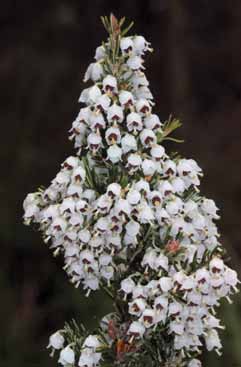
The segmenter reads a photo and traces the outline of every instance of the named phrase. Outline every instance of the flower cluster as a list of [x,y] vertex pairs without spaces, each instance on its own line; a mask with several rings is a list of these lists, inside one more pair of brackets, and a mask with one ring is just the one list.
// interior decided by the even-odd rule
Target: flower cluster
[[115,301],[118,312],[109,318],[101,332],[69,343],[67,330],[51,335],[49,347],[60,352],[59,363],[65,366],[93,367],[101,365],[102,358],[101,349],[115,351],[112,361],[118,360],[125,363],[125,358],[143,353],[148,354],[145,346],[148,340],[167,338],[167,346],[152,342],[153,354],[149,352],[150,359],[156,354],[158,363],[173,361],[177,366],[200,367],[201,363],[197,358],[205,341],[207,350],[222,351],[217,329],[223,329],[214,309],[220,304],[220,299],[225,298],[231,303],[230,296],[237,291],[238,275],[223,262],[223,252],[215,222],[219,217],[214,201],[201,196],[198,189],[202,172],[196,161],[167,153],[163,145],[166,136],[179,125],[175,122],[162,123],[157,115],[153,113],[153,99],[144,70],[144,54],[150,50],[150,44],[141,36],[125,37],[120,32],[120,25],[114,17],[109,24],[104,17],[104,23],[110,33],[110,39],[96,50],[95,61],[87,69],[84,80],[95,83],[80,94],[79,102],[85,103],[72,125],[70,138],[77,149],[77,155],[69,157],[64,161],[59,172],[48,187],[28,195],[24,202],[24,220],[26,224],[37,223],[46,243],[50,243],[55,255],[62,254],[64,259],[64,268],[76,287],[80,285],[89,293],[100,288],[106,290]]

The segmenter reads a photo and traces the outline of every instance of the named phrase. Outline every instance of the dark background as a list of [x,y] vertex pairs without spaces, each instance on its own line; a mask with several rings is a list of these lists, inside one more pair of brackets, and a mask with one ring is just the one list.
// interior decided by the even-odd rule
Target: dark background
[[[134,32],[143,34],[153,45],[155,52],[148,57],[146,65],[156,103],[156,110],[163,120],[171,113],[181,118],[184,123],[178,134],[185,139],[185,144],[173,147],[186,156],[195,158],[206,172],[201,188],[204,194],[215,199],[221,210],[222,219],[219,224],[223,242],[232,258],[230,264],[240,273],[241,249],[240,245],[241,161],[241,0],[182,0],[176,1],[151,0],[93,1],[72,0],[26,1],[1,0],[0,11],[0,111],[1,133],[0,228],[1,249],[0,268],[1,297],[0,312],[0,367],[32,367],[55,366],[56,362],[50,360],[45,349],[49,334],[62,327],[65,321],[74,317],[91,327],[97,322],[93,315],[102,316],[110,306],[107,300],[98,294],[87,299],[70,285],[61,267],[61,261],[53,258],[41,239],[40,234],[22,224],[22,202],[28,192],[35,191],[40,184],[47,185],[57,172],[62,161],[73,152],[72,143],[67,141],[67,132],[79,109],[77,100],[83,85],[82,80],[84,71],[92,60],[96,48],[106,36],[99,17],[113,12],[118,17],[125,15],[135,22]],[[205,366],[241,366],[240,332],[241,328],[241,298],[237,294],[231,307],[224,301],[221,312],[228,329],[222,333],[224,344],[223,358],[218,359],[216,355],[204,353]]]

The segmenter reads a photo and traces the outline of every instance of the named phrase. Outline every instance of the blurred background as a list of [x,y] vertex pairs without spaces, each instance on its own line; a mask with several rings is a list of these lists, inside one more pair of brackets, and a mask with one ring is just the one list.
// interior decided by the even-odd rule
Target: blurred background
[[[75,150],[67,138],[68,130],[79,109],[77,100],[83,85],[82,80],[84,72],[94,55],[95,49],[106,36],[99,17],[113,12],[117,17],[126,16],[135,22],[134,32],[143,34],[153,45],[155,52],[147,58],[146,70],[156,102],[156,110],[162,119],[166,119],[170,113],[184,121],[178,135],[186,140],[184,144],[170,148],[179,149],[184,156],[195,158],[206,173],[201,188],[204,194],[215,199],[221,211],[222,219],[219,224],[223,242],[231,257],[230,264],[240,273],[241,255],[240,222],[241,190],[241,24],[241,0],[144,0],[98,0],[53,0],[43,1],[21,0],[1,1],[0,24],[0,119],[2,128],[0,149],[1,161],[1,173],[0,190],[1,197],[0,228],[1,249],[0,268],[1,299],[0,310],[0,367],[31,367],[56,366],[56,361],[51,361],[45,348],[50,334],[63,326],[64,322],[74,317],[90,327],[96,325],[95,313],[100,318],[111,306],[99,293],[88,299],[71,286],[61,268],[61,261],[53,258],[41,239],[40,234],[22,224],[22,203],[27,193],[33,191],[42,184],[47,186],[59,169],[60,163]],[[231,307],[224,302],[221,309],[227,328],[222,334],[224,345],[223,355],[219,360],[215,354],[204,353],[205,366],[241,366],[240,334],[241,330],[241,297],[237,294]]]

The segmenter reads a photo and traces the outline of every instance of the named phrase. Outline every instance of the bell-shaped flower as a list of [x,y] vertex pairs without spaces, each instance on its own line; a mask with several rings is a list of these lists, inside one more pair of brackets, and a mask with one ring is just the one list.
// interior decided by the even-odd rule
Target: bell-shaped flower
[[163,181],[159,184],[158,188],[162,195],[163,196],[167,196],[171,194],[174,190],[171,184],[166,180],[164,181]]
[[91,235],[89,231],[90,230],[84,229],[78,232],[78,236],[79,240],[85,244],[86,244],[90,241]]
[[120,143],[121,139],[121,135],[120,130],[116,127],[111,127],[107,129],[105,134],[105,138],[108,144],[109,145],[116,144]]
[[224,268],[224,264],[223,260],[217,257],[215,257],[210,261],[209,265],[210,271],[215,274],[215,273],[219,273],[223,272]]
[[71,156],[69,157],[62,163],[62,167],[63,167],[68,170],[72,170],[72,169],[77,167],[78,166],[80,162],[78,157],[75,157]]
[[202,365],[200,361],[197,359],[195,358],[190,361],[189,362],[187,366],[188,367],[202,367]]
[[218,209],[214,201],[213,200],[204,198],[201,205],[201,208],[204,213],[210,216],[215,219],[217,219],[220,217],[217,215],[217,211]]
[[95,63],[91,63],[87,69],[87,70],[84,76],[84,80],[82,81],[86,82],[90,79],[95,82],[99,80],[100,80],[101,76],[102,78],[103,73],[103,69],[102,65],[98,62]]
[[140,202],[141,198],[141,196],[140,192],[134,189],[131,189],[128,193],[126,197],[128,202],[132,205],[136,205]]
[[95,85],[89,88],[85,89],[84,89],[79,98],[79,102],[85,103],[88,104],[96,103],[96,102],[101,95],[102,94],[101,91],[98,86]]
[[127,123],[127,127],[128,131],[132,131],[136,133],[137,131],[141,131],[143,127],[143,124],[141,116],[138,113],[134,112],[130,112],[132,113],[128,114],[126,119]]
[[144,86],[142,86],[140,87],[136,89],[135,89],[133,93],[136,99],[145,99],[152,100],[153,98],[153,96],[149,88]]
[[148,195],[148,199],[151,204],[156,207],[160,205],[162,201],[162,196],[160,192],[156,190],[151,191]]
[[87,347],[92,349],[95,350],[101,346],[101,343],[97,335],[89,335],[85,340],[83,344],[83,347]]
[[159,270],[161,269],[165,269],[163,270],[168,271],[169,263],[168,257],[161,253],[156,257],[155,262],[155,263],[154,267]]
[[117,197],[120,197],[121,193],[121,186],[117,183],[113,183],[109,185],[108,184],[107,191],[107,195],[111,197],[113,199]]
[[123,111],[122,107],[114,103],[111,107],[109,107],[107,114],[107,119],[109,123],[114,122],[121,123],[123,121],[124,117]]
[[147,101],[149,100],[143,99],[139,99],[136,103],[135,105],[137,112],[143,115],[146,115],[151,112],[151,107],[149,102]]
[[98,365],[101,358],[101,353],[98,353],[94,352],[92,348],[85,347],[81,352],[81,354],[78,362],[78,366],[81,367],[95,367]]
[[175,177],[171,180],[171,184],[173,188],[175,193],[182,194],[185,190],[185,184],[183,180],[179,177]]
[[121,144],[124,155],[125,154],[131,151],[136,151],[137,149],[137,143],[136,139],[133,135],[129,134],[126,134],[121,140]]
[[59,331],[50,336],[49,340],[49,344],[48,344],[47,348],[53,348],[57,350],[62,349],[64,345],[65,340],[62,334]]
[[155,320],[156,316],[155,311],[152,309],[147,308],[147,309],[144,310],[140,319],[140,321],[144,324],[146,328],[149,328],[155,324]]
[[121,281],[121,289],[125,294],[129,294],[132,293],[136,285],[134,281],[129,277],[130,278],[127,278]]
[[73,365],[75,361],[75,354],[73,350],[70,346],[66,346],[61,352],[60,355],[59,360],[58,362],[64,366]]
[[208,351],[215,350],[219,353],[221,352],[219,352],[222,347],[218,333],[215,329],[210,329],[206,334],[204,337],[205,339],[206,346]]
[[129,57],[126,63],[127,63],[127,65],[131,70],[136,71],[143,69],[144,69],[143,63],[143,59],[139,56],[136,56],[134,55]]
[[150,159],[146,159],[142,162],[142,166],[143,174],[146,176],[153,176],[156,171],[156,167],[155,163],[151,160]]
[[119,94],[119,100],[122,107],[127,108],[133,105],[134,101],[134,98],[131,92],[124,90],[122,90]]
[[76,183],[84,182],[86,177],[86,173],[85,169],[81,166],[79,166],[73,170],[72,176],[72,180]]
[[137,321],[133,321],[130,326],[128,330],[128,334],[132,336],[137,338],[141,338],[144,334],[145,330],[145,328],[142,323],[141,323]]
[[95,54],[95,59],[98,61],[104,58],[106,55],[104,46],[100,45],[102,46],[97,47]]
[[170,291],[173,287],[173,282],[172,278],[168,277],[161,277],[158,282],[159,288],[160,288],[162,292],[166,293]]
[[141,316],[142,312],[145,310],[146,306],[147,306],[146,301],[141,298],[136,298],[136,299],[129,303],[129,312],[131,315],[140,316]]
[[131,37],[122,37],[120,43],[120,47],[123,54],[125,54],[130,53],[133,49],[133,47],[134,45],[132,40]]
[[116,144],[114,144],[109,147],[107,151],[107,157],[111,162],[115,164],[116,163],[120,161],[122,157],[122,149]]
[[107,75],[103,80],[102,85],[103,83],[103,90],[106,92],[117,92],[117,81],[115,77],[111,75]]
[[102,129],[106,127],[106,123],[104,118],[102,114],[100,113],[92,113],[90,117],[90,125],[91,129],[95,131],[96,130]]
[[237,283],[240,283],[238,279],[237,272],[232,269],[231,269],[226,266],[225,265],[224,275],[224,279],[226,284],[230,286],[236,291],[238,291],[236,287]]
[[134,189],[135,189],[145,196],[147,196],[149,194],[150,190],[150,186],[148,182],[146,180],[143,179],[139,180],[136,184],[135,182]]
[[152,130],[148,129],[145,129],[141,131],[140,135],[140,139],[143,146],[147,148],[153,146],[151,145],[155,144],[157,139],[156,136]]
[[96,108],[101,111],[104,112],[102,111],[107,111],[111,103],[111,99],[109,98],[107,94],[105,94],[101,95],[101,96],[97,98],[96,103]]
[[125,226],[126,231],[129,236],[133,236],[133,237],[138,235],[140,231],[140,224],[137,222],[133,220],[132,220],[128,222]]
[[127,166],[130,170],[130,173],[132,173],[139,169],[142,163],[142,161],[141,157],[137,154],[130,154],[128,157],[127,162]]
[[90,135],[89,133],[87,140],[89,149],[94,153],[98,151],[102,143],[102,139],[100,135],[95,133],[91,133]]
[[156,114],[151,114],[147,116],[146,116],[144,120],[144,124],[146,128],[151,130],[155,130],[159,129],[162,125],[159,118]]
[[133,39],[134,49],[133,47],[134,52],[138,55],[143,55],[146,51],[151,50],[150,47],[150,43],[146,41],[144,37],[142,36],[135,36]]
[[150,153],[154,160],[158,162],[159,161],[164,157],[165,153],[165,148],[160,145],[156,145],[152,146],[152,147],[150,151]]

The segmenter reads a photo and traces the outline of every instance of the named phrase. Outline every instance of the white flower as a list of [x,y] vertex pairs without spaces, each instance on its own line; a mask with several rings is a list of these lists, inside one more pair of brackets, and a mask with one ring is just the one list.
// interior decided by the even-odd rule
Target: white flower
[[94,81],[94,82],[99,80],[102,77],[103,73],[103,68],[101,64],[97,62],[95,63],[91,63],[88,68],[85,74],[84,78],[84,82],[86,82],[90,79]]
[[192,359],[188,364],[188,366],[186,367],[202,367],[202,366],[201,362],[197,359]]
[[136,205],[140,202],[141,198],[141,196],[139,192],[139,191],[133,189],[129,191],[126,198],[127,198],[128,202],[132,205]]
[[166,175],[171,176],[176,175],[176,165],[174,161],[169,159],[165,161],[163,165],[163,171]]
[[230,286],[234,288],[236,291],[236,286],[239,281],[238,280],[237,274],[236,271],[233,270],[227,267],[225,267],[224,275],[225,283]]
[[140,138],[141,142],[144,147],[149,147],[156,143],[156,136],[152,130],[148,129],[144,129],[140,134]]
[[39,211],[37,195],[34,193],[30,193],[32,194],[28,194],[24,201],[23,206],[25,212],[24,215],[25,218],[29,218],[33,217],[37,215]]
[[134,289],[136,285],[134,281],[130,278],[127,278],[122,281],[121,282],[121,289],[124,293],[128,294],[132,293],[132,292]]
[[47,348],[49,348],[51,347],[57,350],[62,349],[65,341],[64,337],[62,336],[60,332],[58,332],[54,333],[54,334],[50,336],[49,340],[49,344]]
[[73,350],[68,346],[62,350],[60,354],[59,363],[63,365],[64,366],[66,366],[74,364],[75,360],[75,354]]
[[151,110],[151,108],[149,102],[145,99],[142,98],[137,101],[135,105],[136,107],[137,112],[145,115],[146,114],[150,112]]
[[143,312],[140,320],[142,321],[146,328],[150,328],[155,322],[155,311],[151,309],[145,309]]
[[114,144],[115,145],[110,146],[107,151],[107,156],[109,160],[113,163],[116,163],[120,161],[122,156],[122,150],[118,145]]
[[105,48],[102,46],[98,46],[100,47],[97,47],[95,55],[95,59],[98,61],[104,58],[105,56]]
[[150,153],[153,158],[157,161],[159,161],[164,157],[165,153],[165,149],[160,145],[154,145],[151,149]]
[[151,160],[149,159],[145,159],[142,163],[142,169],[145,176],[153,176],[156,171],[156,167],[155,163]]
[[111,99],[105,94],[101,95],[101,96],[97,98],[96,102],[96,106],[99,110],[106,111],[107,111],[110,105],[111,101]]
[[141,55],[148,50],[149,50],[149,45],[151,45],[147,42],[143,36],[136,36],[133,38],[134,48],[134,52],[139,55]]
[[95,85],[91,87],[84,90],[83,91],[80,96],[79,98],[79,102],[90,104],[92,103],[96,103],[96,102],[101,95],[101,90]]
[[144,193],[145,197],[150,191],[150,187],[149,183],[145,180],[142,179],[140,180],[136,183],[135,182],[134,189],[135,189],[140,192],[143,193]]
[[70,170],[71,170],[79,165],[79,159],[76,157],[71,156],[69,157],[63,162],[62,166],[67,169]]
[[127,127],[129,131],[134,131],[134,132],[142,130],[143,124],[141,117],[138,113],[132,112],[129,114],[128,114],[126,119],[127,123]]
[[117,90],[117,81],[115,77],[111,75],[107,75],[103,80],[102,85],[103,83],[103,90],[106,92],[110,91],[111,92],[116,92]]
[[136,71],[142,69],[143,69],[143,61],[141,57],[137,56],[130,56],[132,57],[128,58],[127,63],[128,67],[133,70]]
[[113,121],[121,123],[123,121],[124,117],[123,111],[121,106],[116,105],[118,104],[113,104],[108,110],[107,115],[107,119],[109,122],[113,122]]
[[81,353],[78,364],[79,367],[95,367],[99,362],[101,358],[101,353],[96,353],[91,349],[87,347],[82,350]]
[[222,272],[224,268],[224,264],[222,259],[215,257],[210,261],[209,267],[212,273],[218,273]]
[[93,348],[91,349],[95,350],[101,346],[101,344],[99,340],[97,335],[89,335],[85,340],[83,344],[83,347]]
[[128,162],[127,165],[131,170],[132,171],[137,171],[135,170],[139,169],[140,165],[141,165],[142,161],[141,157],[137,154],[130,154],[128,158]]
[[121,144],[124,155],[125,154],[132,150],[135,151],[137,150],[137,142],[134,136],[130,134],[126,134],[121,140]]
[[141,298],[136,298],[136,299],[129,303],[129,313],[132,315],[140,316],[145,309],[146,307],[146,301]]
[[94,152],[95,152],[100,148],[102,141],[102,140],[100,135],[95,133],[91,133],[90,135],[89,133],[87,140],[89,148]]
[[142,337],[145,331],[145,327],[139,322],[137,321],[133,321],[130,326],[128,330],[128,334],[134,337]]
[[100,113],[92,113],[90,117],[90,126],[92,130],[96,130],[105,128],[106,124],[106,123],[102,114]]
[[120,143],[121,137],[120,131],[119,129],[114,127],[111,127],[107,129],[105,135],[106,140],[109,145],[113,144]]
[[131,38],[129,37],[122,37],[120,43],[120,47],[122,51],[123,54],[128,53],[132,51],[133,49],[133,42]]
[[155,219],[153,212],[149,205],[145,204],[143,205],[142,205],[139,211],[138,218],[141,224],[142,223],[149,223]]
[[143,267],[148,266],[152,269],[155,269],[155,265],[157,257],[156,251],[154,249],[150,248],[146,251],[146,252],[141,263],[141,264]]
[[216,330],[215,329],[211,329],[206,333],[208,334],[204,336],[206,344],[207,350],[210,351],[214,349],[217,351],[222,348],[222,347],[219,336]]
[[163,254],[160,254],[156,257],[155,262],[155,268],[161,268],[167,271],[168,271],[168,264],[169,262],[168,257]]
[[78,167],[73,170],[72,177],[72,179],[76,182],[84,182],[86,177],[86,173],[85,169],[81,166]]
[[162,124],[161,123],[159,117],[155,114],[149,114],[151,115],[146,116],[144,120],[144,124],[147,129],[155,130],[160,128]]
[[131,92],[123,90],[119,93],[119,99],[120,103],[123,107],[127,107],[133,105],[134,102],[134,98]]
[[179,193],[177,194],[182,194],[185,190],[185,184],[183,180],[179,177],[175,177],[171,180],[171,184],[174,190],[174,192]]
[[165,293],[165,292],[169,292],[172,288],[173,286],[173,282],[171,278],[169,277],[161,277],[159,281],[159,286],[161,290]]
[[131,236],[135,236],[139,233],[140,229],[140,224],[137,222],[133,220],[132,220],[126,224],[125,228],[127,233]]
[[201,207],[204,212],[205,213],[216,219],[220,218],[219,217],[217,214],[217,211],[218,209],[214,201],[210,199],[207,199],[205,198],[202,203],[201,206]]

